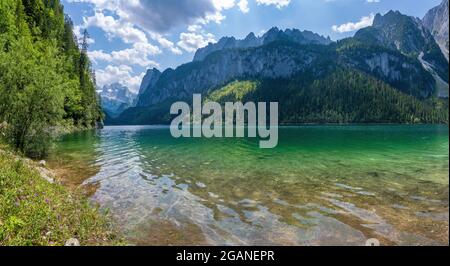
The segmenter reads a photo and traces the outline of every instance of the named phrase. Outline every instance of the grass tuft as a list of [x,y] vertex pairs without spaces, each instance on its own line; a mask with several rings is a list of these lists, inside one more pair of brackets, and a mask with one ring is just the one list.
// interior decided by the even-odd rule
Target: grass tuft
[[122,241],[117,235],[105,213],[101,213],[99,209],[92,206],[87,199],[77,192],[70,191],[66,188],[57,184],[52,184],[42,178],[36,169],[29,165],[26,160],[21,159],[14,155],[0,150],[0,245],[5,246],[63,246],[68,239],[75,238],[79,240],[81,245],[88,246],[121,245]]

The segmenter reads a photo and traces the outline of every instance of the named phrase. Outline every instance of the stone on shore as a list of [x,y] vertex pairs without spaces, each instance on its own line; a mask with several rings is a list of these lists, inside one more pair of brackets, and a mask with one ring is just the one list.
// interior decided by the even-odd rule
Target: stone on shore
[[75,238],[70,238],[72,239],[67,240],[65,244],[65,246],[80,246],[80,244],[79,240]]

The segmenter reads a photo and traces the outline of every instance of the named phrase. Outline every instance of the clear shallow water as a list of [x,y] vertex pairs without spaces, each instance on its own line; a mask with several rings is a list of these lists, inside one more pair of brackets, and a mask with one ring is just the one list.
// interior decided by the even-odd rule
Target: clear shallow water
[[87,185],[95,188],[91,199],[109,210],[131,242],[140,245],[362,245],[370,238],[377,238],[385,245],[448,245],[449,204],[449,135],[447,126],[381,126],[312,126],[280,128],[280,142],[276,149],[269,150],[259,149],[258,139],[172,139],[168,127],[108,127],[101,131],[69,135],[62,139],[53,155],[52,164],[66,169],[66,178],[69,182]]

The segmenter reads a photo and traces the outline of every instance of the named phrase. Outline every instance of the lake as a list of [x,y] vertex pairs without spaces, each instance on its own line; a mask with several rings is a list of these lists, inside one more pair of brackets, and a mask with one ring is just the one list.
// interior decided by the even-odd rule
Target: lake
[[445,126],[374,125],[356,126],[314,126],[280,127],[278,148],[272,149],[259,149],[259,139],[236,138],[224,139],[174,139],[166,126],[107,127],[97,132],[85,132],[65,136],[58,143],[50,159],[50,166],[64,170],[64,180],[72,185],[85,185],[90,188],[92,201],[107,209],[130,243],[138,245],[365,245],[367,239],[376,238],[384,245],[448,245],[449,203],[449,128]]

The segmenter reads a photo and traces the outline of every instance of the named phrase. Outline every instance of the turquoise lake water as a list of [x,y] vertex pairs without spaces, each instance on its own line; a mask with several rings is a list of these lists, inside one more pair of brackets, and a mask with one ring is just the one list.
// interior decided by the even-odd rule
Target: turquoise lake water
[[59,143],[52,157],[53,164],[68,169],[68,179],[94,188],[91,199],[109,211],[130,242],[137,245],[364,245],[367,239],[378,238],[383,245],[448,245],[449,203],[449,130],[447,126],[419,126],[372,125],[368,126],[308,126],[280,128],[279,146],[274,149],[260,149],[258,139],[173,139],[167,127],[148,126],[138,127],[109,127],[97,132],[86,132],[65,136]]

